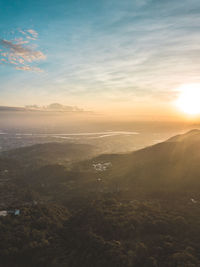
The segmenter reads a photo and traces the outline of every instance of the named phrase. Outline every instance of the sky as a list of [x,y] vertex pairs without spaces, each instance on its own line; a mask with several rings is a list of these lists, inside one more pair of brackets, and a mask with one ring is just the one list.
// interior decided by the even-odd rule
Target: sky
[[98,1],[86,0],[0,0],[0,105],[14,106],[35,105],[46,105],[57,102],[63,105],[74,106],[97,112],[105,112],[131,114],[163,114],[163,116],[176,113],[173,102],[177,97],[179,87],[185,84],[200,83],[200,1],[196,0],[102,0]]

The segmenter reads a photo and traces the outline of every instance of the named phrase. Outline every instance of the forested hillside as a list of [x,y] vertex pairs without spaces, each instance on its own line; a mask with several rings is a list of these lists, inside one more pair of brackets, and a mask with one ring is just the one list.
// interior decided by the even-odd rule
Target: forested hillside
[[[200,168],[199,164],[200,156],[200,131],[196,130],[170,139],[165,142],[129,154],[103,155],[82,161],[76,162],[72,159],[71,164],[61,164],[51,158],[55,151],[51,145],[44,150],[49,151],[50,162],[48,158],[48,153],[41,153],[41,147],[32,147],[20,150],[18,155],[16,150],[0,157],[0,201],[1,211],[8,211],[7,216],[0,216],[0,266],[34,266],[105,267],[119,266],[130,267],[189,267],[200,266],[200,199],[199,195],[200,183]],[[40,157],[45,159],[46,164],[36,164]],[[66,155],[61,146],[61,152],[57,151],[55,155]],[[19,215],[14,215],[11,211],[16,209],[20,211]],[[26,158],[33,154],[32,161]],[[25,164],[23,166],[23,152]]]

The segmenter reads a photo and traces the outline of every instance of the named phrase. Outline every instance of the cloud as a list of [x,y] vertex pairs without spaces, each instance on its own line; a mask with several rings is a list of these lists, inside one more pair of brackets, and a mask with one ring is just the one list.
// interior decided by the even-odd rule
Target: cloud
[[[71,36],[67,35],[68,40],[74,40],[71,44],[66,47],[66,42],[60,42],[60,50],[57,49],[57,58],[53,62],[59,62],[60,67],[51,75],[51,83],[55,89],[64,94],[79,98],[85,96],[89,99],[114,99],[114,101],[135,101],[139,99],[143,99],[147,101],[152,99],[169,102],[175,98],[174,89],[183,83],[199,82],[200,52],[199,44],[200,40],[199,29],[200,15],[200,2],[191,0],[193,8],[191,8],[190,0],[177,1],[173,2],[171,1],[143,1],[143,7],[134,13],[135,8],[131,8],[132,0],[130,7],[126,6],[123,8],[124,16],[119,16],[113,3],[113,9],[109,10],[109,16],[103,17],[104,21],[99,20],[96,27],[94,22],[80,32],[74,27],[71,33]],[[119,17],[118,21],[113,21],[112,11],[116,13],[115,16]],[[122,1],[122,6],[129,1]],[[55,76],[55,85],[52,81]]]
[[24,31],[20,30],[19,32],[26,36],[24,40],[21,36],[20,38],[15,38],[14,41],[10,40],[2,39],[0,39],[0,47],[3,47],[0,51],[0,61],[5,63],[5,64],[14,66],[16,70],[33,71],[37,72],[41,72],[43,71],[39,68],[34,66],[30,66],[31,63],[40,61],[46,59],[46,55],[45,55],[40,51],[35,49],[30,45],[26,45],[29,43],[29,39],[34,40],[38,37],[38,33],[36,31],[29,29],[31,30]]
[[53,103],[45,107],[47,110],[53,110],[68,111],[76,111],[81,112],[84,110],[75,106],[67,106],[57,103]]
[[[25,61],[32,62],[36,60],[41,60],[46,58],[46,57],[41,51],[37,51],[33,50],[32,49],[28,47],[24,47],[20,44],[14,44],[13,42],[1,39],[0,40],[0,45],[4,47],[8,50],[9,50],[9,57],[12,58],[16,59],[19,58],[23,58]],[[5,55],[5,53],[1,53],[4,55]]]
[[26,31],[31,34],[33,37],[33,38],[37,38],[38,37],[38,33],[34,30],[33,29],[30,29]]
[[26,105],[25,108],[29,110],[33,110],[46,111],[58,111],[75,112],[85,112],[85,110],[83,110],[83,109],[76,106],[68,106],[57,103],[54,103],[50,104],[46,106],[30,105]]
[[28,71],[43,72],[43,70],[39,68],[35,67],[25,66],[20,66],[22,67],[18,66],[14,69],[21,70]]
[[4,106],[2,106],[0,104],[0,112],[3,111],[15,111],[13,112],[20,111],[32,111],[49,112],[66,112],[75,113],[75,112],[79,113],[90,112],[76,106],[68,106],[57,103],[53,103],[46,106],[31,105],[27,105],[23,107]]
[[[155,101],[169,102],[175,98],[174,90],[182,84],[200,82],[199,70],[200,66],[200,32],[199,28],[200,18],[200,0],[188,0],[178,1],[139,0],[131,1],[111,0],[107,1],[98,1],[99,11],[95,12],[91,9],[93,4],[89,5],[87,15],[78,18],[68,11],[72,16],[69,24],[69,19],[65,12],[59,12],[59,18],[51,20],[51,15],[45,18],[45,23],[41,22],[41,30],[48,24],[48,34],[43,37],[51,60],[46,66],[49,73],[31,81],[28,76],[22,83],[19,76],[13,82],[24,99],[28,90],[33,96],[38,95],[38,97],[56,101],[70,99],[74,103],[85,103],[95,109],[97,104],[101,105],[112,102],[130,102],[131,106],[137,101],[151,102]],[[11,40],[7,37],[2,39],[31,50],[23,53],[24,57],[12,58],[12,66],[22,71],[31,71],[35,62],[42,60],[42,55],[37,54],[33,56],[32,51],[41,49],[29,47],[32,42],[37,43],[38,35],[28,28],[20,30],[19,36],[17,35]],[[11,44],[8,49],[0,52],[0,64],[8,64],[8,53],[11,53]],[[14,52],[18,53],[19,49],[15,45]],[[8,86],[6,80],[5,85],[10,89],[11,80]],[[56,14],[53,9],[52,16]],[[27,58],[33,62],[25,61]],[[1,77],[1,81],[7,78]]]
[[19,31],[24,35],[25,35],[27,39],[36,40],[38,38],[38,34],[35,30],[31,29],[29,29],[25,31],[21,30]]
[[22,45],[25,44],[29,43],[29,40],[24,40],[24,39],[20,37],[21,38],[16,38],[15,40],[16,44]]

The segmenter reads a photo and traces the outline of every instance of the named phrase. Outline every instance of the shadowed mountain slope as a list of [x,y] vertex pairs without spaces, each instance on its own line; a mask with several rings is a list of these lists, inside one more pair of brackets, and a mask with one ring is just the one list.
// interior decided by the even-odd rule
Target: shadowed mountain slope
[[14,159],[21,163],[25,166],[38,166],[57,163],[66,165],[72,162],[86,159],[96,155],[96,149],[94,146],[83,144],[61,143],[47,143],[43,144],[39,144],[31,146],[19,148],[1,153],[1,156],[4,158]]
[[178,186],[186,188],[200,186],[200,130],[193,130],[185,134],[179,135],[169,139],[166,141],[143,149],[129,154],[102,155],[95,158],[92,163],[90,162],[85,165],[90,168],[92,164],[100,162],[110,162],[112,166],[108,173],[109,177],[118,181],[122,185],[128,186],[133,185],[141,185],[151,187],[155,189],[158,186],[169,186],[176,187]]

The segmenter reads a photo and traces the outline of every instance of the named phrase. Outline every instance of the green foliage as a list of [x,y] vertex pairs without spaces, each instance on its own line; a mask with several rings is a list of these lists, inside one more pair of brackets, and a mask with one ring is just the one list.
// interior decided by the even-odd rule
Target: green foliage
[[[192,132],[188,136],[176,137],[164,143],[144,149],[134,153],[123,155],[102,155],[97,158],[79,163],[72,168],[59,164],[56,156],[66,157],[66,151],[57,149],[54,156],[48,156],[49,151],[53,152],[48,145],[44,147],[38,146],[24,149],[11,156],[0,160],[0,203],[1,209],[19,208],[21,212],[19,216],[9,215],[5,217],[0,217],[0,266],[5,267],[49,266],[62,267],[192,267],[200,267],[200,257],[199,253],[200,241],[200,230],[199,179],[200,169],[198,164],[200,159],[199,146],[200,138],[196,137],[196,132]],[[92,168],[92,162],[107,161],[112,162],[112,169],[99,173]],[[71,155],[75,158],[78,151],[73,150]],[[39,162],[44,156],[48,157],[43,162]],[[30,157],[23,162],[23,157]]]

